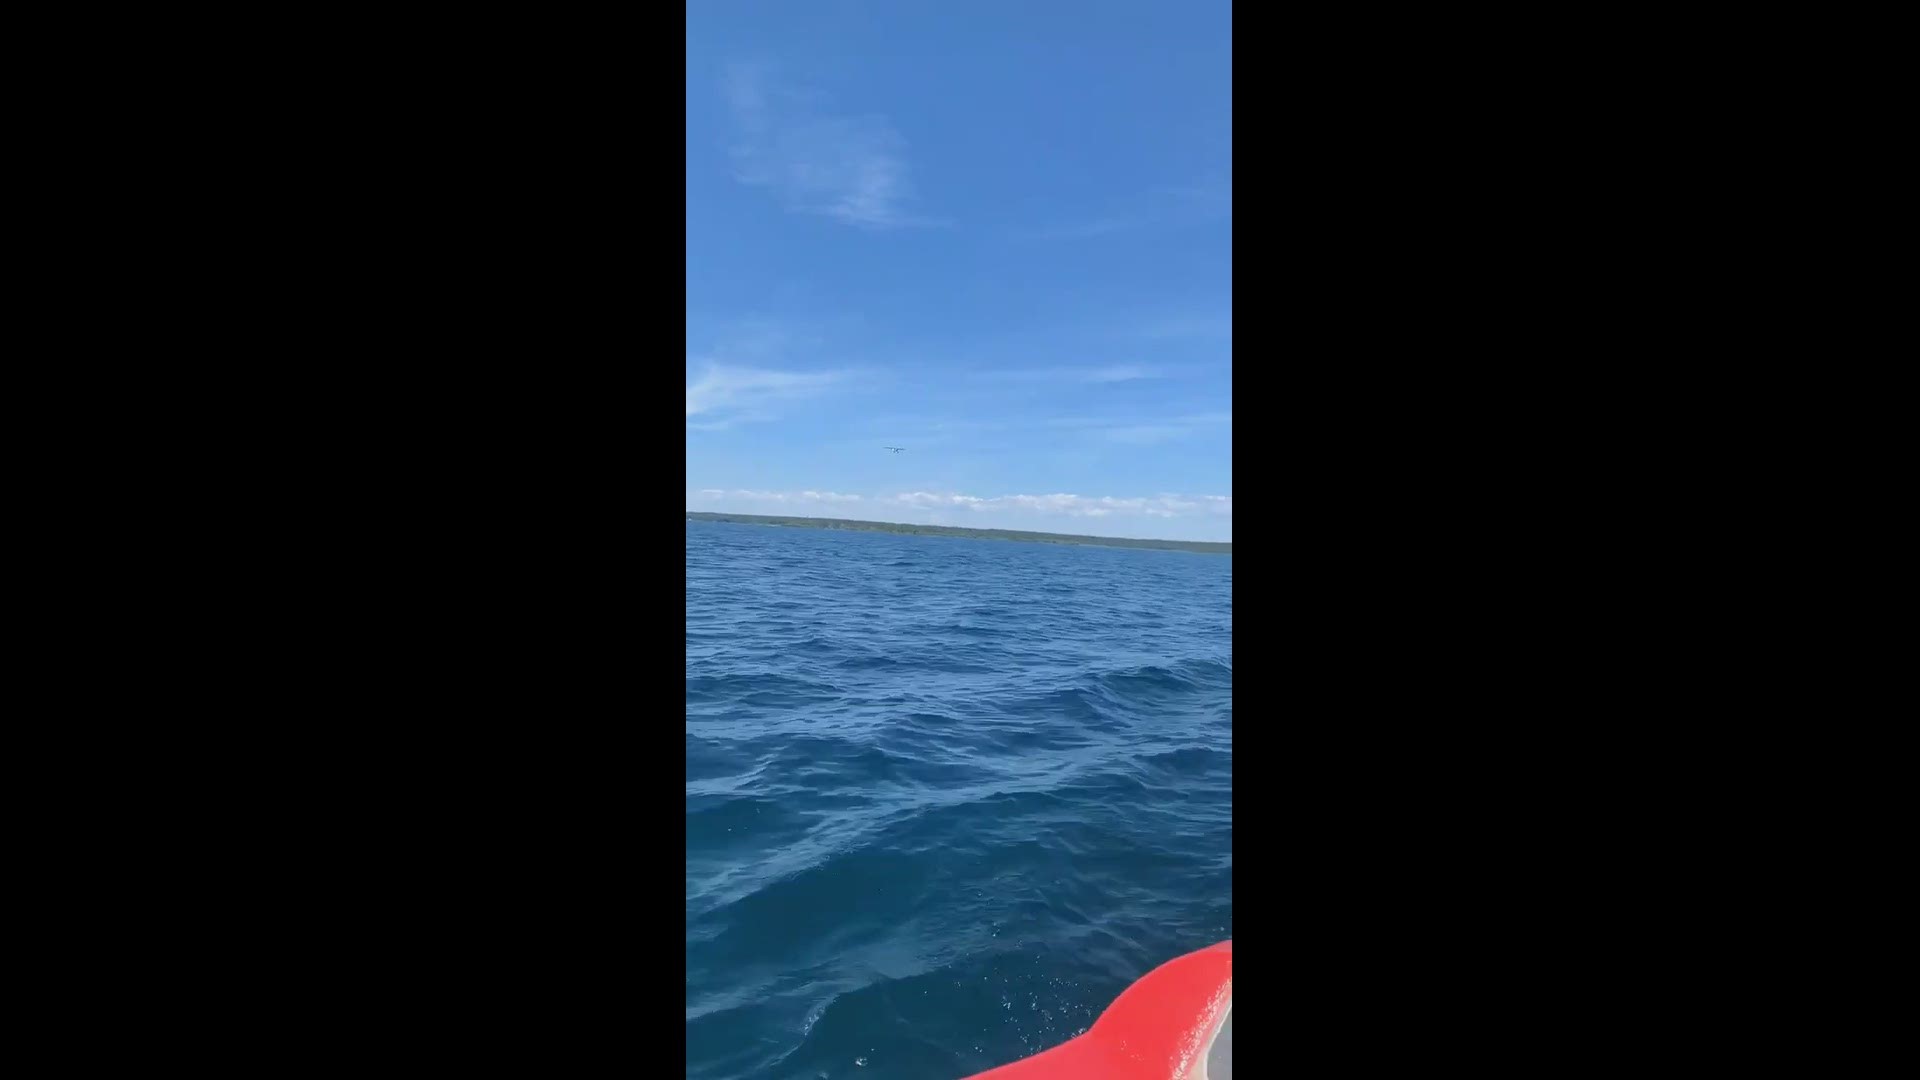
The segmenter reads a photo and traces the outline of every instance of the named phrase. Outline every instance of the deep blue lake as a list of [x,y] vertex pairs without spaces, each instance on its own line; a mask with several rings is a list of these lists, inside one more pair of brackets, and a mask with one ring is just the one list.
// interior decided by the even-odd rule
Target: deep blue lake
[[686,1072],[689,1077],[957,1078],[1034,1053],[1083,1031],[1121,990],[1162,961],[1232,936],[1232,556],[701,522],[686,523]]

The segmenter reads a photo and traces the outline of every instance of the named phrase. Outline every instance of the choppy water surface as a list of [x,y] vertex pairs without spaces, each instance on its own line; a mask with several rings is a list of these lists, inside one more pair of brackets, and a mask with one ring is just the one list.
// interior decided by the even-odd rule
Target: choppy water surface
[[692,522],[686,525],[687,1074],[691,1077],[960,1077],[1046,1048],[1084,1030],[1125,986],[1163,960],[1232,936],[1232,556]]

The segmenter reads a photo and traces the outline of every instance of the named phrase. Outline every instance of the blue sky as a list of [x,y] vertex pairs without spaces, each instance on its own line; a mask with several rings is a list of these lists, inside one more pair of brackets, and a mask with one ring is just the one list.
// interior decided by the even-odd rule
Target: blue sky
[[686,67],[686,508],[1186,539],[1231,539],[1232,200],[1231,5],[1223,1],[688,0]]

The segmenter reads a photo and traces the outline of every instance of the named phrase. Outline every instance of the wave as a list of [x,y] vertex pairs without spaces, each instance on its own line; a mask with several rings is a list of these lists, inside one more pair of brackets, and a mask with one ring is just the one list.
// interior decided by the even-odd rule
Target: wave
[[713,526],[688,533],[686,1075],[698,1078],[969,1075],[1058,1042],[1090,1022],[1130,980],[1166,958],[1231,936],[1232,627],[1230,562],[1094,549],[945,540],[937,553],[920,537]]

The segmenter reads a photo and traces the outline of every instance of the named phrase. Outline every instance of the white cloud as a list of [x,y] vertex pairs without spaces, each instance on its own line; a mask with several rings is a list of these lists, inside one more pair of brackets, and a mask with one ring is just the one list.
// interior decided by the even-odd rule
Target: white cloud
[[904,207],[912,196],[905,141],[883,116],[828,115],[813,108],[819,96],[778,85],[764,68],[735,64],[727,73],[724,87],[739,134],[731,150],[738,181],[768,189],[793,210],[824,215],[852,226],[880,229],[930,223],[911,216]]
[[1047,427],[1076,430],[1088,437],[1116,444],[1138,446],[1155,445],[1192,437],[1212,428],[1233,426],[1231,410],[1221,410],[1160,417],[1121,418],[1110,416],[1058,416],[1044,422]]
[[1230,495],[1087,496],[1065,493],[982,496],[953,492],[912,491],[866,496],[825,491],[773,491],[709,488],[687,492],[687,509],[784,516],[848,518],[879,522],[896,522],[1122,536],[1231,541],[1232,499]]
[[1188,426],[1199,426],[1220,425],[1231,426],[1233,422],[1233,413],[1229,410],[1217,411],[1184,415],[1178,418],[1173,422]]
[[1231,313],[1223,314],[1196,314],[1178,315],[1157,319],[1132,328],[1127,336],[1154,341],[1197,339],[1223,339],[1231,343],[1233,335],[1233,322]]
[[1117,364],[1089,371],[1086,376],[1088,381],[1099,383],[1113,383],[1165,377],[1168,372],[1163,368],[1141,364]]
[[1209,176],[1197,182],[1168,188],[1165,193],[1175,200],[1179,216],[1190,222],[1216,221],[1222,219],[1231,220],[1233,213],[1233,186],[1231,172]]
[[1232,182],[1230,174],[1205,176],[1192,183],[1156,188],[1126,200],[1126,209],[1106,216],[1059,222],[1043,228],[1016,230],[1013,236],[1031,241],[1090,239],[1135,231],[1215,224],[1232,219]]
[[748,411],[774,401],[799,397],[814,393],[840,380],[843,372],[800,372],[710,364],[701,376],[686,385],[686,417],[719,413],[730,414],[690,426],[709,430],[721,428],[735,421],[767,418],[764,414]]
[[862,501],[862,496],[828,491],[777,492],[740,489],[729,490],[708,488],[700,490],[697,494],[705,500],[737,499],[758,502],[837,504],[856,503]]
[[994,382],[1075,382],[1095,384],[1108,384],[1142,380],[1175,378],[1191,372],[1179,367],[1138,363],[1115,363],[1099,366],[1054,366],[989,370],[978,373],[980,378]]
[[1035,230],[1024,230],[1015,235],[1021,238],[1031,240],[1056,240],[1093,238],[1140,228],[1143,223],[1139,218],[1117,217],[1107,217],[1074,222],[1063,223]]
[[1055,515],[1100,517],[1118,513],[1162,517],[1192,516],[1207,513],[1231,516],[1231,496],[1195,496],[1167,495],[1121,498],[1107,496],[1093,497],[1062,493],[1042,495],[1017,494],[985,498],[973,495],[917,491],[879,497],[874,501],[922,509],[953,508],[982,512],[1001,510],[1022,510]]
[[983,513],[1018,510],[1070,517],[1099,517],[1117,514],[1169,518],[1209,515],[1232,516],[1232,496],[1163,494],[1139,497],[1086,496],[1064,493],[1039,495],[1021,494],[985,497],[966,494],[918,491],[872,496],[813,490],[793,492],[706,488],[694,493],[702,499],[712,501],[725,499],[787,504],[863,504],[871,508],[958,509]]
[[1099,432],[1106,440],[1123,445],[1144,446],[1156,445],[1176,440],[1190,433],[1189,428],[1173,425],[1148,425],[1119,426],[1103,429]]

